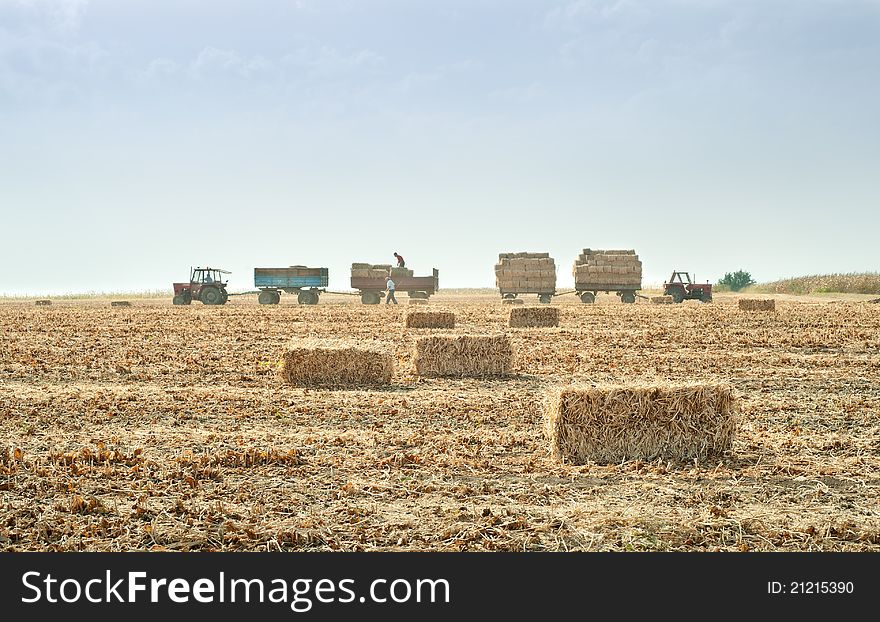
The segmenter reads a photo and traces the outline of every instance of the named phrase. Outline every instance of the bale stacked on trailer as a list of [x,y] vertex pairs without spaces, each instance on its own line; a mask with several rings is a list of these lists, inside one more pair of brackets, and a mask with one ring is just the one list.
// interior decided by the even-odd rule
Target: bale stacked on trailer
[[546,253],[536,253],[521,252],[517,253],[499,253],[499,262],[495,265],[496,285],[503,293],[555,293],[556,283],[556,268],[554,260]]
[[738,304],[739,309],[746,311],[775,311],[775,299],[739,299]]
[[738,421],[736,403],[730,386],[725,384],[694,384],[686,385],[577,387],[559,388],[548,395],[545,412],[546,432],[550,440],[553,455],[575,465],[587,462],[612,463],[635,459],[650,460],[658,458],[680,460],[704,460],[731,448]]
[[280,376],[288,384],[301,387],[333,387],[386,385],[390,383],[394,368],[394,358],[390,353],[376,346],[365,346],[359,342],[340,339],[304,339],[291,342],[283,353]]
[[634,250],[604,250],[584,249],[573,265],[573,274],[576,284],[615,285],[615,289],[621,286],[628,286],[634,289],[641,289],[642,271],[642,264]]
[[513,328],[556,327],[559,323],[559,309],[556,307],[522,307],[510,309],[509,326]]
[[450,329],[455,327],[455,314],[451,312],[409,312],[406,317],[406,328],[448,328]]
[[409,277],[413,277],[413,271],[405,268],[394,268],[389,264],[380,264],[352,263],[351,268],[351,277],[356,278],[383,278],[390,275],[393,278],[402,276]]
[[414,358],[416,374],[420,376],[445,376],[468,377],[503,376],[511,373],[514,363],[514,349],[507,335],[468,335],[446,336],[435,335],[418,338],[415,342],[415,354]]

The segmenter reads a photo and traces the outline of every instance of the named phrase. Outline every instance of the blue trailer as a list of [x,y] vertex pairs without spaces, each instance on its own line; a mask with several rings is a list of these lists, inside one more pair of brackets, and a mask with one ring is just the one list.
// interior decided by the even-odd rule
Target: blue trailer
[[292,266],[287,268],[254,268],[254,285],[260,292],[258,298],[259,304],[278,304],[280,300],[280,293],[296,294],[299,304],[313,305],[318,303],[320,293],[325,292],[328,284],[328,268],[311,268],[304,266]]

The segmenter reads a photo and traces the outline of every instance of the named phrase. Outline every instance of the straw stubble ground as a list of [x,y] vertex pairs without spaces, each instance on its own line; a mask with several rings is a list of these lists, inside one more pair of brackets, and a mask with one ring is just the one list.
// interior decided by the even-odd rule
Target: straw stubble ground
[[[404,328],[406,307],[364,306],[328,296],[319,305],[264,307],[238,297],[223,307],[173,307],[165,300],[123,309],[72,300],[37,308],[32,302],[0,304],[0,548],[7,550],[764,550],[880,550],[880,307],[852,302],[779,303],[775,314],[740,314],[733,298],[719,297],[713,305],[583,304],[561,297],[559,328],[510,331],[520,362],[514,376],[497,380],[418,378],[412,373],[412,332]],[[625,383],[630,382],[730,382],[741,397],[741,424],[730,454],[706,464],[656,462],[568,466],[551,458],[540,407],[543,391],[567,383]],[[386,341],[398,353],[391,389],[338,391],[291,388],[279,382],[276,366],[289,339],[340,336]],[[505,330],[510,308],[491,296],[432,297],[432,308],[456,312],[456,328],[443,334],[489,334]]]

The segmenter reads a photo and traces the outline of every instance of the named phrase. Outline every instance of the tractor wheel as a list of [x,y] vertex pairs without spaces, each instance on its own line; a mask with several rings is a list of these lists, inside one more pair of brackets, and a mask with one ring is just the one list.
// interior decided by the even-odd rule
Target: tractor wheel
[[218,288],[212,286],[202,287],[200,298],[203,303],[207,305],[218,305],[223,304],[223,296]]
[[673,302],[676,304],[682,303],[684,299],[683,293],[678,289],[673,289],[668,291],[667,295],[669,295],[673,298]]
[[593,304],[595,301],[595,294],[591,292],[583,292],[580,296],[581,302],[585,304]]
[[186,299],[182,294],[178,294],[173,297],[173,305],[186,305],[187,303]]
[[224,289],[221,290],[222,302],[219,304],[225,304],[228,302],[229,296],[228,292]]
[[539,295],[539,302],[542,304],[548,304],[551,302],[552,296],[549,294],[543,294]]
[[712,295],[713,294],[709,293],[703,298],[703,302],[707,303],[711,303],[712,301]]
[[258,296],[258,303],[262,305],[270,305],[277,304],[280,297],[277,293],[270,290],[262,290]]
[[370,305],[376,305],[380,303],[381,298],[378,292],[363,292],[361,296],[361,300],[363,304]]
[[635,294],[632,292],[624,292],[621,296],[622,302],[626,304],[631,304],[635,303]]

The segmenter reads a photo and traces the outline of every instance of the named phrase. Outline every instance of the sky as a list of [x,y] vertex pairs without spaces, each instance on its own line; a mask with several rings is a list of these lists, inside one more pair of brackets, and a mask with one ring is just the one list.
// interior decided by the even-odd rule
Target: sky
[[252,289],[254,268],[302,264],[330,268],[330,288],[347,289],[351,262],[391,263],[396,250],[419,275],[438,267],[441,287],[492,287],[498,252],[548,251],[558,264],[558,288],[572,285],[571,264],[582,248],[634,248],[643,261],[644,283],[659,283],[675,268],[714,282],[726,272],[745,269],[760,281],[805,274],[880,270],[880,0],[444,0],[0,0],[0,295],[167,289],[197,264],[230,269],[230,290]]

